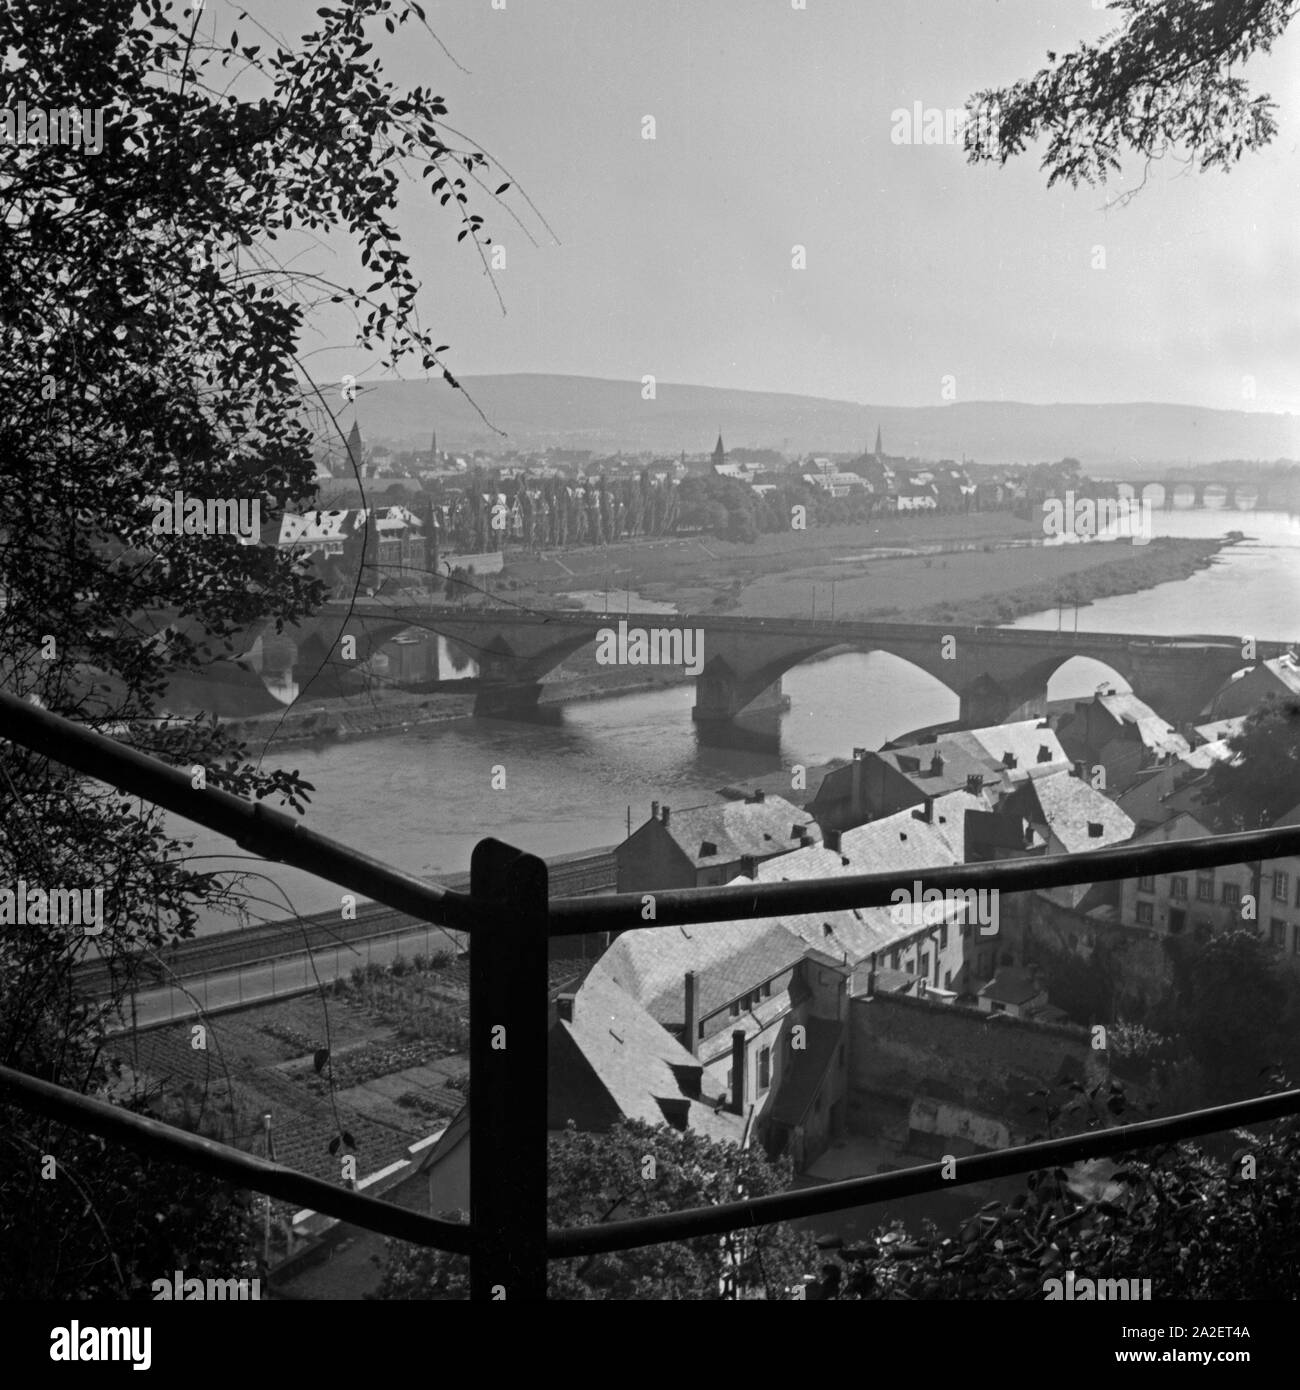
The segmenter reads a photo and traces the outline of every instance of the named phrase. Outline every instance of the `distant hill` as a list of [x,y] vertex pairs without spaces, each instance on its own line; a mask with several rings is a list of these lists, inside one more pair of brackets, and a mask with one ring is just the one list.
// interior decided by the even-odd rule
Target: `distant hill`
[[1035,405],[1007,402],[971,402],[932,407],[877,406],[787,394],[658,383],[656,400],[642,400],[640,383],[547,374],[514,374],[462,378],[463,385],[492,423],[508,434],[503,440],[482,423],[462,393],[442,383],[386,381],[366,386],[355,405],[365,440],[409,447],[428,447],[431,429],[437,429],[440,448],[509,447],[537,449],[549,446],[668,453],[709,451],[721,429],[726,446],[772,447],[788,452],[860,450],[872,444],[879,426],[887,454],[933,458],[966,456],[981,463],[1040,462],[1071,456],[1101,471],[1122,471],[1122,464],[1196,464],[1221,459],[1300,459],[1300,417],[1163,404]]

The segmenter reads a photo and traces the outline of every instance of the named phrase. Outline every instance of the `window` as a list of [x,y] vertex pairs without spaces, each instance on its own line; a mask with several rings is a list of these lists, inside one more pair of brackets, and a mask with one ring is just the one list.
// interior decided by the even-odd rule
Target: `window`
[[1270,943],[1279,949],[1285,949],[1286,929],[1285,921],[1274,917],[1270,922]]
[[891,959],[891,970],[898,971],[900,967],[900,951],[896,949],[892,952]]
[[1187,900],[1188,894],[1188,885],[1185,877],[1177,876],[1170,879],[1170,895],[1174,900],[1181,901]]
[[940,950],[946,949],[948,944],[948,924],[945,922],[940,925],[939,946]]
[[920,975],[928,980],[930,972],[930,956],[928,952],[920,954]]
[[1234,882],[1225,882],[1222,886],[1222,902],[1227,905],[1239,906],[1241,895],[1240,885]]
[[1136,907],[1137,917],[1137,923],[1150,926],[1153,922],[1153,905],[1148,902],[1139,902]]
[[944,988],[950,990],[952,987],[952,971],[945,971],[944,984]]
[[1280,870],[1275,870],[1273,876],[1273,896],[1275,901],[1286,903],[1289,899],[1290,877],[1288,873]]
[[758,1090],[762,1092],[769,1088],[771,1077],[771,1047],[764,1047],[760,1050],[758,1062]]
[[1137,883],[1137,888],[1139,892],[1154,893],[1155,889],[1154,876],[1143,876],[1138,878]]
[[1198,900],[1213,902],[1214,898],[1214,875],[1212,870],[1207,872],[1197,871],[1196,890]]

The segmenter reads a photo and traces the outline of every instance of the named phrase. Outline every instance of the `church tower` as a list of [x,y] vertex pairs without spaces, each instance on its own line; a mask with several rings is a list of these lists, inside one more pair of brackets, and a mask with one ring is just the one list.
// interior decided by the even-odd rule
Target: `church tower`
[[725,449],[720,431],[712,455],[712,463],[716,466],[725,463]]
[[346,441],[346,449],[350,467],[345,471],[345,475],[350,475],[354,472],[358,475],[362,475],[363,453],[363,447],[358,423],[355,419]]
[[878,425],[875,443],[875,457],[878,461],[883,458],[882,439],[880,426]]

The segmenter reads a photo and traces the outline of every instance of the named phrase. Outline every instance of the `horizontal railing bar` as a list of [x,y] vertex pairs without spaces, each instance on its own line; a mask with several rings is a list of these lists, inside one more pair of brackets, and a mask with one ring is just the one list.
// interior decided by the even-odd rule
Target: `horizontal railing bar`
[[1300,1112],[1300,1089],[1222,1106],[958,1159],[954,1166],[940,1162],[897,1172],[835,1182],[796,1192],[786,1192],[708,1207],[597,1225],[552,1230],[547,1241],[547,1258],[565,1258],[617,1251],[705,1236],[801,1218],[1051,1168],[1078,1161],[1178,1141],[1216,1131],[1228,1130]]
[[10,1097],[10,1103],[81,1130],[118,1141],[136,1151],[201,1171],[246,1189],[266,1194],[384,1235],[457,1254],[471,1254],[472,1226],[441,1221],[314,1178],[204,1137],[176,1129],[160,1121],[0,1066],[0,1093]]
[[[555,936],[633,927],[676,926],[814,912],[889,905],[893,891],[922,882],[925,889],[992,888],[1008,893],[1300,855],[1300,826],[1288,826],[1149,845],[1121,845],[1074,854],[1035,856],[936,867],[924,870],[894,871],[767,883],[744,883],[695,889],[665,889],[553,899],[550,904],[549,934]],[[653,899],[653,919],[645,919],[647,898]]]
[[468,896],[428,883],[307,828],[289,814],[216,788],[195,789],[188,773],[8,693],[0,691],[0,734],[52,759],[151,802],[234,840],[239,846],[259,856],[299,868],[417,918],[437,925],[470,930],[482,917]]

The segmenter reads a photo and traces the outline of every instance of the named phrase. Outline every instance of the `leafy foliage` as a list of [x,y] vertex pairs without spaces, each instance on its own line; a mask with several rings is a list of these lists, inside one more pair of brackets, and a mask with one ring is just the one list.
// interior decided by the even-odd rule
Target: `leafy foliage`
[[[770,1162],[759,1152],[636,1121],[626,1121],[604,1134],[569,1131],[550,1135],[548,1174],[548,1223],[553,1227],[596,1224],[758,1196],[785,1189],[793,1176],[788,1161]],[[732,1237],[726,1250],[720,1237],[712,1237],[549,1263],[548,1296],[553,1299],[596,1300],[720,1299],[723,1276],[732,1277],[742,1296],[789,1299],[789,1291],[814,1269],[815,1249],[811,1236],[777,1224]],[[387,1261],[376,1299],[455,1299],[468,1297],[468,1262],[465,1258],[389,1240]]]
[[1208,774],[1204,799],[1232,829],[1245,830],[1270,827],[1300,804],[1300,700],[1273,698],[1247,717],[1238,733],[1227,744],[1233,758],[1215,763]]
[[1049,172],[1048,182],[1102,184],[1121,167],[1121,154],[1130,150],[1151,160],[1181,151],[1203,171],[1216,167],[1226,171],[1248,151],[1260,150],[1278,131],[1268,95],[1252,96],[1248,82],[1233,73],[1255,52],[1268,52],[1296,14],[1295,0],[1113,0],[1108,8],[1119,13],[1121,23],[1098,43],[1084,43],[1062,58],[1049,51],[1050,66],[1008,88],[980,90],[969,101],[965,145],[969,161],[1005,163],[1042,136],[1048,140],[1040,167]]
[[[1079,1279],[1151,1279],[1153,1297],[1204,1300],[1294,1298],[1300,1290],[1300,1133],[1294,1118],[1268,1126],[1261,1134],[1237,1131],[1238,1148],[1227,1161],[1212,1158],[1191,1144],[1034,1175],[1011,1203],[989,1202],[970,1218],[955,1237],[943,1237],[931,1226],[918,1238],[896,1224],[864,1245],[843,1251],[823,1272],[822,1289],[832,1296],[854,1299],[1044,1299],[1046,1281],[1073,1271]],[[1111,1123],[1127,1123],[1122,1091]],[[1073,1105],[1092,1104],[1082,1096]]]
[[[102,147],[0,140],[0,494],[14,502],[0,521],[0,685],[186,770],[202,767],[206,785],[302,810],[313,788],[294,772],[262,771],[214,718],[172,718],[177,678],[195,676],[317,608],[322,585],[285,553],[226,534],[175,535],[155,526],[158,498],[241,499],[270,523],[310,501],[321,432],[342,433],[298,355],[306,315],[325,301],[352,307],[359,349],[384,372],[409,363],[457,387],[416,305],[420,287],[394,225],[403,173],[441,208],[481,258],[484,219],[470,207],[489,160],[446,126],[443,100],[424,87],[402,92],[386,79],[367,35],[375,26],[427,28],[421,8],[408,0],[338,0],[306,35],[281,41],[246,14],[245,43],[215,39],[202,11],[161,0],[105,0],[87,8],[65,0],[13,0],[0,7],[0,106],[102,111]],[[156,812],[8,742],[0,743],[0,882],[104,888],[105,928],[97,944],[113,967],[117,1000],[140,961],[193,932],[200,909],[245,913],[247,882],[196,870]],[[14,1110],[5,1141],[18,1152],[3,1190],[7,1215],[23,1223],[14,1251],[51,1250],[42,1278],[49,1296],[88,1297],[105,1290],[107,1251],[145,1250],[141,1211],[155,1202],[161,1227],[203,1235],[211,1259],[234,1273],[220,1188],[202,1178],[169,1183],[118,1152],[84,1165],[84,1144]],[[0,926],[0,1062],[73,1088],[106,1095],[96,1011],[78,1000],[70,967],[92,944],[76,931]],[[277,265],[272,245],[306,236],[351,242],[366,282],[339,284]],[[38,1157],[51,1146],[71,1176],[30,1188]]]

